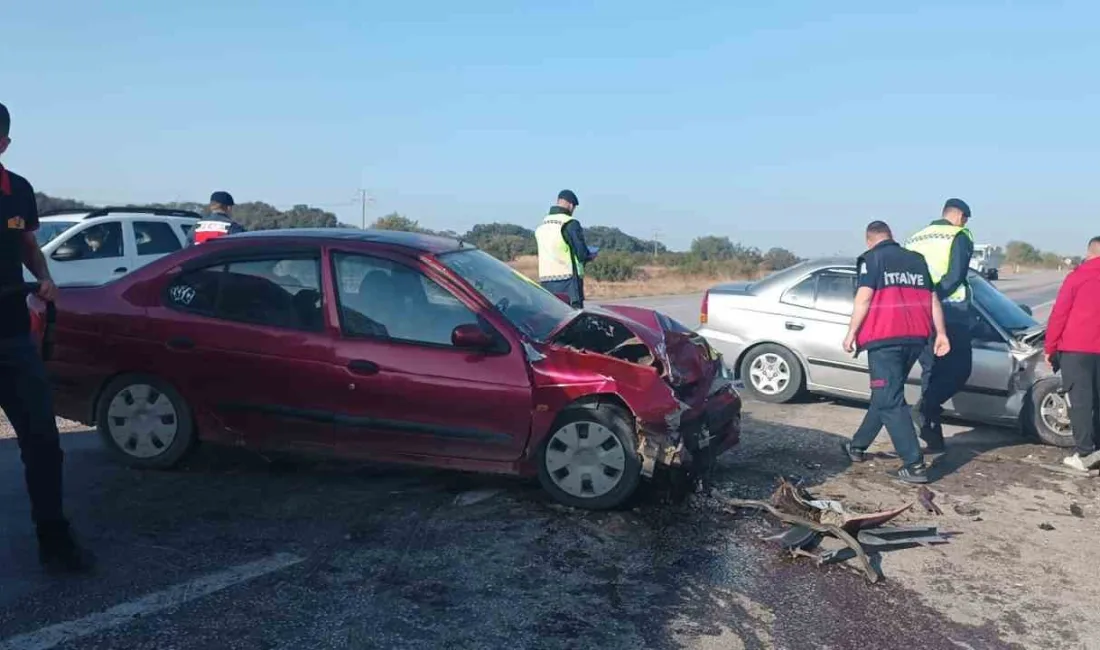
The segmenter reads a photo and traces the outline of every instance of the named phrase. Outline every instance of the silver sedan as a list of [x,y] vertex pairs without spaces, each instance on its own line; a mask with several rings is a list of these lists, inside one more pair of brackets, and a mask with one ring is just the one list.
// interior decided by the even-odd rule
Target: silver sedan
[[[754,282],[736,282],[714,286],[704,296],[700,332],[728,361],[750,397],[769,402],[786,403],[807,392],[863,401],[869,400],[870,392],[866,355],[854,356],[844,351],[842,345],[852,311],[856,286],[856,267],[852,259],[823,259],[804,262]],[[973,370],[965,388],[944,406],[948,414],[970,421],[1022,427],[1047,443],[1063,447],[1073,447],[1067,400],[1059,380],[1041,354],[1046,327],[1033,318],[1029,309],[1017,304],[973,271],[969,275],[978,319],[973,329]],[[918,364],[909,378],[906,395],[910,405],[917,402],[920,391],[920,368]]]

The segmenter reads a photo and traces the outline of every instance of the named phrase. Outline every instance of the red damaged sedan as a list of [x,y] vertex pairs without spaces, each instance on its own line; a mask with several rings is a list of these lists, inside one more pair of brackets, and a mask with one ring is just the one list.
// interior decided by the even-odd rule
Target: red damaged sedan
[[460,241],[405,233],[333,229],[272,231],[236,235],[172,254],[104,286],[61,288],[50,368],[59,416],[97,426],[106,445],[133,467],[166,468],[178,463],[197,441],[539,477],[546,491],[563,504],[594,509],[616,507],[633,493],[641,480],[664,468],[696,469],[739,442],[741,403],[723,361],[701,337],[660,313],[632,306],[575,310],[493,257]]

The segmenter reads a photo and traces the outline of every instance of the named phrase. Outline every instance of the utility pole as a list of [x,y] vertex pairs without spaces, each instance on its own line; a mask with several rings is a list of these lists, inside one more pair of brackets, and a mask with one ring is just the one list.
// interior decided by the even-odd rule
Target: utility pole
[[655,230],[653,234],[654,255],[654,259],[657,259],[659,254],[659,240],[662,234],[660,230]]
[[358,191],[361,204],[361,212],[362,230],[367,228],[367,219],[366,215],[368,202],[373,202],[373,198],[369,195],[367,190],[363,189],[359,189]]

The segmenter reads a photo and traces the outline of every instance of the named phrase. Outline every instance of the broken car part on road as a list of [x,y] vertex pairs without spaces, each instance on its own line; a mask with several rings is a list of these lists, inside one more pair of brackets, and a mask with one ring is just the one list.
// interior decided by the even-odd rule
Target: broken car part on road
[[[737,499],[714,494],[719,503],[733,509],[752,509],[764,511],[792,527],[777,537],[782,547],[795,555],[814,558],[819,565],[832,564],[858,558],[864,574],[869,582],[876,583],[882,576],[869,555],[889,550],[947,542],[946,538],[940,535],[935,527],[894,528],[882,525],[913,508],[913,503],[891,510],[865,514],[848,513],[839,501],[817,499],[784,478],[769,501]],[[828,550],[816,554],[811,552],[820,545],[822,535],[830,535],[843,543],[847,548]],[[931,503],[931,497],[921,494],[920,502]]]

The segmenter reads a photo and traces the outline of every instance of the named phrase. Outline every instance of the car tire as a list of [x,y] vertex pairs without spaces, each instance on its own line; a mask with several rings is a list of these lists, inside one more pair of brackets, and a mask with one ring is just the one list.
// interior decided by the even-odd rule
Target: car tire
[[1071,427],[1068,420],[1068,401],[1065,395],[1061,393],[1062,385],[1060,377],[1050,377],[1037,382],[1029,392],[1021,417],[1024,430],[1029,434],[1038,437],[1043,443],[1062,448],[1073,448],[1075,444]]
[[997,281],[999,278],[999,272],[996,268],[988,273],[988,281]]
[[763,344],[749,350],[742,359],[740,377],[746,393],[756,400],[773,403],[787,403],[799,397],[804,391],[804,375],[802,365],[796,356],[787,348],[773,344]]
[[537,458],[540,483],[555,501],[567,506],[592,510],[606,510],[620,506],[634,494],[641,482],[641,460],[638,453],[632,417],[620,407],[607,403],[573,405],[563,411],[540,446]]
[[156,377],[135,374],[119,377],[109,383],[102,392],[96,408],[96,425],[105,445],[123,462],[131,467],[153,469],[168,469],[178,464],[196,443],[196,434],[189,407],[174,388]]

